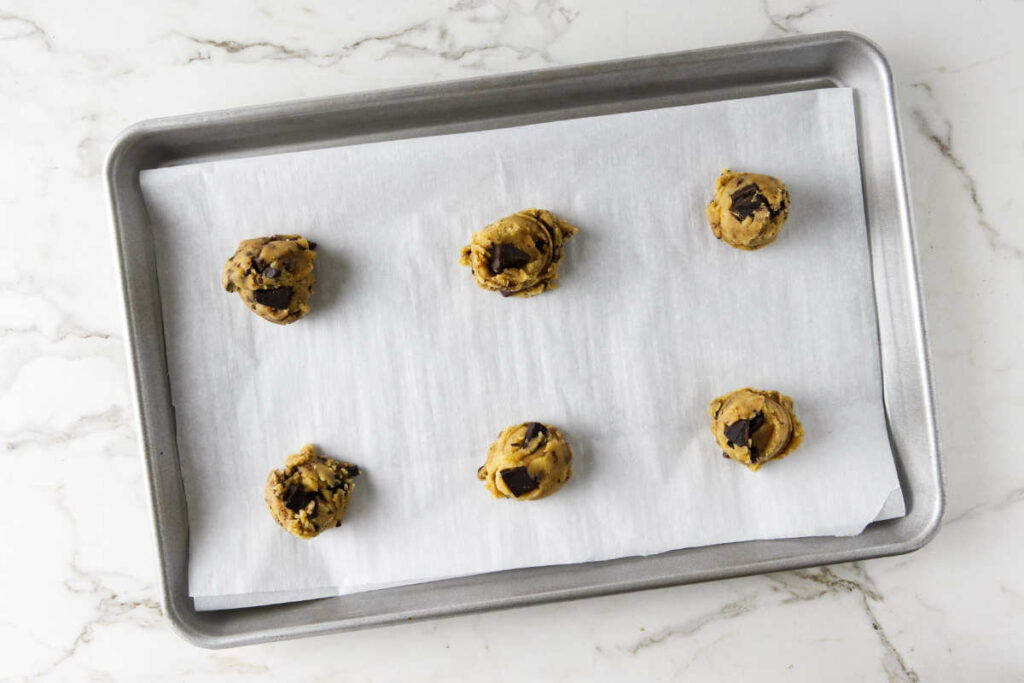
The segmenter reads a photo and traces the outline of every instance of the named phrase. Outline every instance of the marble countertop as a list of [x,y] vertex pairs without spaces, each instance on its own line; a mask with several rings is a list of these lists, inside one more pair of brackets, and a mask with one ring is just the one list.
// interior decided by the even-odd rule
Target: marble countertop
[[[734,0],[727,3],[678,3],[667,0],[404,0],[381,4],[245,2],[39,3],[0,0],[0,179],[0,223],[9,253],[0,274],[0,461],[7,475],[0,527],[0,680],[338,680],[713,680],[755,676],[761,680],[1024,680],[1024,581],[1023,577],[1024,463],[1014,431],[1024,407],[1023,335],[1024,229],[1014,167],[1024,155],[1021,27],[1024,4],[1018,1],[943,2]],[[907,556],[469,616],[225,651],[199,650],[175,636],[159,605],[154,547],[129,397],[118,293],[101,174],[104,156],[117,133],[137,119],[677,50],[837,29],[854,30],[876,41],[889,56],[899,89],[949,495],[944,527],[930,545]]]

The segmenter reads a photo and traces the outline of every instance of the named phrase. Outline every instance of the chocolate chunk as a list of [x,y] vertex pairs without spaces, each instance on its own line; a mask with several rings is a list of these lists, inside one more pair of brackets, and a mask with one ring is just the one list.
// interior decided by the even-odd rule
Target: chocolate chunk
[[287,254],[279,259],[278,262],[282,269],[286,272],[294,272],[298,269],[297,254]]
[[267,267],[266,264],[261,261],[257,256],[252,259],[252,266],[253,270],[257,272],[261,272]]
[[499,472],[506,486],[515,497],[519,497],[537,488],[540,484],[530,476],[525,466],[522,466],[514,468],[504,469]]
[[521,268],[530,262],[531,258],[527,253],[510,244],[496,244],[493,249],[493,253],[490,265],[492,273],[500,273],[509,268]]
[[306,507],[306,505],[316,497],[316,493],[308,490],[296,484],[290,484],[283,497],[283,501],[286,507],[292,511],[297,513]]
[[731,194],[732,204],[730,212],[736,219],[741,221],[752,216],[757,210],[765,205],[765,199],[754,183],[746,186],[742,187]]
[[315,250],[317,247],[317,243],[313,241],[308,241],[309,247],[310,250]]
[[515,290],[507,287],[500,287],[499,290],[502,296],[507,298],[515,293]]
[[749,440],[750,432],[750,420],[742,419],[732,424],[726,426],[724,433],[730,445],[737,444],[741,446],[746,446]]
[[765,416],[763,411],[759,411],[754,417],[750,419],[749,433],[752,435],[762,426],[765,421]]
[[524,445],[531,441],[539,435],[547,436],[548,430],[546,426],[537,422],[532,422],[527,424],[527,429],[524,438]]
[[255,301],[260,304],[276,309],[287,309],[289,305],[292,292],[292,288],[288,286],[258,290],[254,290],[253,295]]
[[535,248],[539,250],[539,251],[543,251],[547,244],[543,239],[535,239],[534,244]]
[[262,272],[263,277],[268,278],[273,278],[277,277],[281,272],[277,269],[269,266],[264,268]]
[[343,468],[347,473],[349,477],[354,477],[360,475],[360,468],[356,465],[349,463],[344,463]]
[[750,457],[750,461],[752,465],[757,462],[760,456],[759,449],[755,446],[751,444],[749,447]]
[[722,454],[723,458],[727,459],[731,459],[729,455],[725,452],[723,450]]

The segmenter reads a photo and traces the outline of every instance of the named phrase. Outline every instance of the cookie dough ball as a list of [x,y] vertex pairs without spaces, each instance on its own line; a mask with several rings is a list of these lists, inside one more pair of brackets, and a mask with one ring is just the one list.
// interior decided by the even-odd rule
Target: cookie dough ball
[[499,434],[496,441],[489,448],[485,464],[478,469],[477,475],[494,497],[522,500],[534,500],[546,497],[558,491],[572,476],[572,451],[561,432],[555,427],[537,422],[529,422],[508,427]]
[[325,530],[340,526],[354,487],[353,479],[361,472],[357,466],[325,457],[317,453],[314,445],[305,445],[299,453],[288,456],[284,468],[272,471],[268,477],[265,488],[265,501],[274,520],[285,530],[300,538],[313,538]]
[[242,241],[234,255],[226,262],[222,276],[223,287],[229,292],[237,292],[248,307],[263,319],[280,324],[288,324],[304,316],[310,309],[309,302],[315,283],[314,265],[316,244],[298,235],[275,235]]
[[471,266],[475,281],[482,288],[499,292],[504,296],[529,297],[557,287],[558,267],[564,255],[563,243],[578,232],[578,228],[547,211],[530,208],[499,220],[474,234],[469,245],[462,249],[459,264]]
[[804,429],[794,413],[792,399],[776,391],[762,391],[750,388],[743,388],[714,399],[709,406],[709,413],[712,418],[711,428],[716,441],[722,450],[724,456],[746,465],[751,471],[757,471],[767,461],[784,457],[794,451],[800,444],[804,435]]
[[789,213],[790,199],[786,186],[779,179],[766,175],[747,173],[735,173],[725,169],[716,182],[714,196],[706,211],[711,228],[715,236],[734,247],[746,250],[755,250],[775,241]]

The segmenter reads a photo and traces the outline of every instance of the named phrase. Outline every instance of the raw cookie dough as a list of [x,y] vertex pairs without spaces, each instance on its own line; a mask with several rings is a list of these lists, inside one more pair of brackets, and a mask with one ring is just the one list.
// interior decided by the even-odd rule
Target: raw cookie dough
[[748,250],[755,250],[774,242],[789,214],[790,198],[786,187],[779,179],[766,175],[747,173],[734,173],[725,169],[716,182],[714,196],[706,211],[711,228],[716,237],[737,248]]
[[459,264],[471,266],[475,280],[481,288],[499,292],[504,296],[529,297],[557,287],[558,267],[563,257],[563,243],[578,232],[578,228],[547,211],[530,208],[499,220],[474,234],[469,245],[462,248]]
[[572,451],[558,428],[536,422],[529,422],[510,426],[501,432],[488,451],[486,463],[478,469],[477,475],[494,497],[521,500],[536,500],[550,495],[559,490],[572,475]]
[[306,444],[299,453],[288,456],[284,469],[273,470],[267,478],[265,490],[265,500],[268,508],[275,521],[285,530],[300,538],[313,538],[323,531],[341,525],[354,485],[353,478],[361,472],[355,465],[325,457],[317,453],[314,445]]
[[747,387],[714,399],[710,404],[709,413],[712,418],[711,428],[717,443],[723,451],[723,455],[745,465],[752,471],[757,471],[767,461],[784,457],[794,451],[800,444],[804,436],[804,429],[793,412],[793,402],[791,398],[776,391],[762,391]]
[[299,235],[275,235],[242,241],[234,255],[226,262],[222,276],[223,287],[229,292],[237,291],[247,306],[265,320],[280,324],[288,324],[304,316],[310,309],[308,302],[313,292],[315,281],[314,267],[316,243],[309,242]]

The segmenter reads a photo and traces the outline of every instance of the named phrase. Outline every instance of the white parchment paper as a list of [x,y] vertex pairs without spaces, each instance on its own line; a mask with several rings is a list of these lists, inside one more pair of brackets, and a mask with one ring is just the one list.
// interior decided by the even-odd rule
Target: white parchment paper
[[[200,609],[268,603],[518,567],[588,561],[749,539],[858,534],[871,520],[905,513],[884,423],[874,304],[851,90],[831,89],[512,128],[148,170],[140,178],[155,232],[170,377],[190,524],[190,591]],[[582,228],[567,246],[559,289],[531,299],[507,298],[478,289],[456,257],[475,229],[529,205],[550,209]],[[274,233],[300,233],[318,243],[317,287],[310,316],[286,328],[266,323],[221,289],[220,270],[241,239]],[[308,441],[363,468],[345,524],[311,541],[298,540],[276,527],[265,508],[262,491],[267,473]],[[505,425],[530,419],[560,425],[575,451],[575,476],[557,496],[531,503],[492,500],[474,476],[489,444]],[[708,400],[747,384],[791,394],[808,435],[798,452],[755,473],[722,458],[709,432]],[[792,214],[777,243],[755,253],[741,252],[714,239],[703,215],[715,179],[723,167],[769,173],[784,179],[792,193]]]

